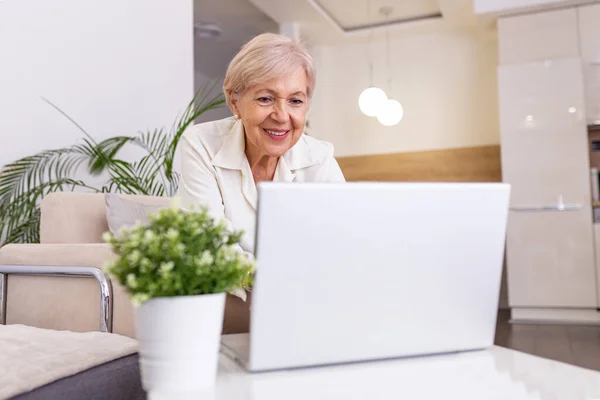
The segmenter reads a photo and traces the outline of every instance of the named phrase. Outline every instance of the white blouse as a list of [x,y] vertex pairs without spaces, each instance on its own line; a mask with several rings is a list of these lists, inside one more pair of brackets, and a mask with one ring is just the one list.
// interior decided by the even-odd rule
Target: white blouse
[[[248,160],[245,154],[245,140],[242,122],[231,117],[220,120],[203,123],[192,126],[182,135],[179,145],[179,150],[181,157],[181,177],[178,194],[182,207],[188,209],[192,206],[205,205],[213,217],[220,219],[225,218],[230,229],[245,231],[240,244],[244,251],[253,254],[257,200],[257,190]],[[273,181],[302,182],[345,182],[344,176],[334,156],[333,145],[303,134],[299,141],[279,159]]]

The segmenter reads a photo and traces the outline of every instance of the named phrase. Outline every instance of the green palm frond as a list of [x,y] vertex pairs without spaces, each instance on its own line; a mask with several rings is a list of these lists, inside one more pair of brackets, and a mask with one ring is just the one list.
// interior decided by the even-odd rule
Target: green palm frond
[[29,218],[24,218],[18,226],[10,232],[10,236],[8,236],[6,242],[9,243],[39,243],[40,239],[40,221],[41,213],[39,208],[36,208],[32,214],[27,216]]
[[226,102],[224,95],[220,92],[215,95],[210,96],[217,82],[209,87],[206,86],[198,90],[192,100],[188,105],[183,114],[178,120],[173,131],[171,140],[165,156],[165,172],[168,179],[173,173],[173,166],[175,154],[180,138],[185,131],[199,116],[212,109],[216,109],[222,107]]
[[77,170],[80,165],[88,159],[88,155],[78,147],[73,147],[44,151],[31,156],[25,157],[3,167],[0,179],[0,205],[11,202],[25,192],[47,181],[59,180],[70,176]]
[[[134,140],[134,143],[145,149],[149,153],[138,161],[135,167],[139,172],[143,181],[148,185],[148,192],[152,195],[161,196],[165,195],[165,191],[169,183],[164,166],[165,164],[165,155],[169,146],[171,137],[161,129],[139,134]],[[154,182],[150,184],[151,179]]]
[[138,134],[139,135],[132,139],[134,143],[145,150],[150,154],[157,159],[164,155],[169,145],[169,135],[165,133],[165,129],[155,129],[155,130],[146,132],[142,132]]
[[109,170],[110,178],[110,182],[114,184],[115,191],[118,193],[150,195],[149,194],[140,178],[133,164],[120,160],[114,160]]
[[99,175],[107,169],[121,148],[126,144],[136,139],[134,137],[118,136],[107,139],[99,143],[94,148],[94,152],[89,162],[88,169],[92,175]]
[[164,193],[164,187],[166,183],[163,176],[162,165],[157,162],[150,154],[133,164],[140,181],[149,195],[160,196],[157,192]]
[[47,99],[42,97],[44,101],[61,114],[78,128],[85,136],[83,139],[84,145],[75,146],[90,157],[88,168],[89,172],[93,175],[98,175],[104,171],[111,162],[113,156],[132,138],[120,136],[107,139],[99,143],[95,141],[91,135],[78,123],[59,107]]
[[161,170],[162,166],[156,163],[149,154],[137,162],[129,163],[118,160],[110,168],[110,187],[108,192],[113,192],[131,194],[139,194],[155,196],[165,196],[165,184],[158,178],[162,174]]
[[[39,239],[39,219],[39,201],[46,195],[52,192],[69,190],[72,191],[76,188],[81,188],[93,191],[98,190],[87,185],[81,181],[68,178],[63,178],[49,182],[44,182],[24,192],[13,198],[10,202],[0,203],[0,215],[4,216],[0,220],[0,236],[4,236],[6,243],[32,242],[27,239],[38,238],[35,242]],[[32,233],[33,229],[38,233]]]

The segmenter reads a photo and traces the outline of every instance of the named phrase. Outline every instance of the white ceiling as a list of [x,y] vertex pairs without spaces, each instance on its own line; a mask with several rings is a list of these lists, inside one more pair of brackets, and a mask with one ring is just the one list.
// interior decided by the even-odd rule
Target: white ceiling
[[248,0],[277,22],[292,21],[297,22],[304,39],[311,44],[327,44],[365,40],[373,27],[376,32],[385,28],[386,19],[378,13],[382,6],[393,6],[393,11],[389,18],[389,29],[392,35],[412,34],[424,29],[455,27],[474,27],[486,29],[494,25],[489,19],[476,17],[473,11],[473,0],[293,0]]
[[[380,34],[386,30],[392,37],[413,34],[451,27],[472,28],[480,29],[485,33],[493,35],[496,15],[475,16],[473,8],[474,0],[194,0],[194,22],[216,23],[222,30],[221,36],[213,39],[203,39],[195,36],[195,70],[210,79],[222,78],[229,62],[243,44],[256,35],[265,32],[279,32],[279,23],[294,22],[298,24],[303,38],[311,45],[322,44],[332,44],[367,41],[371,33]],[[378,13],[382,6],[393,6],[393,12],[389,17],[390,23],[386,29],[386,18]],[[554,0],[559,5],[574,4],[594,2],[599,0]]]
[[[319,5],[338,22],[341,27],[345,30],[349,30],[361,28],[373,24],[379,24],[388,22],[417,19],[440,14],[440,9],[437,0],[361,0],[349,2],[348,0],[316,0],[315,4]],[[383,6],[388,6],[393,7],[393,12],[388,20],[378,12]]]
[[210,79],[216,79],[223,78],[228,64],[244,43],[251,39],[255,35],[266,32],[279,32],[279,25],[248,0],[194,0],[194,22],[215,23],[220,27],[222,34],[216,38],[205,39],[195,36],[194,40],[195,64],[195,70]]
[[371,30],[364,27],[375,26],[375,31],[385,27],[386,18],[378,13],[382,6],[393,6],[393,13],[389,16],[391,36],[401,35],[450,26],[468,27],[481,26],[481,20],[475,17],[473,10],[473,0],[194,0],[194,22],[215,23],[220,27],[222,33],[218,38],[204,39],[195,36],[195,70],[211,80],[223,78],[227,65],[243,44],[256,35],[265,32],[279,32],[279,23],[288,22],[297,22],[303,37],[310,44],[328,44],[367,40]]

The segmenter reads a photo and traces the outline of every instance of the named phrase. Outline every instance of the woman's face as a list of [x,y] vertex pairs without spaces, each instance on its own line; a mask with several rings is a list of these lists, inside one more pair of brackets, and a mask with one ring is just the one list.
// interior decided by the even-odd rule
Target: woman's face
[[246,140],[246,146],[251,146],[253,151],[261,156],[279,157],[296,144],[304,131],[306,114],[308,109],[307,86],[307,77],[305,72],[301,67],[296,70],[280,78],[273,79],[249,88],[236,100],[232,100],[232,108],[242,121],[245,130]]

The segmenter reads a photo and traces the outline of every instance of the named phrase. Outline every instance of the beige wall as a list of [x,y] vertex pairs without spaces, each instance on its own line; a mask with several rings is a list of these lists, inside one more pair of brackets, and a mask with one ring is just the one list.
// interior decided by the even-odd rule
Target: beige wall
[[[364,116],[357,107],[358,94],[369,85],[368,49],[366,44],[351,44],[332,46],[320,46],[312,48],[318,72],[318,81],[310,117],[312,132],[316,137],[330,141],[335,145],[337,156],[344,156],[428,150],[498,144],[499,140],[496,81],[497,42],[494,34],[483,34],[474,30],[437,30],[433,32],[391,39],[391,63],[393,71],[393,96],[404,105],[404,119],[395,127],[383,127],[376,119]],[[374,83],[388,92],[385,44],[384,36],[374,37],[371,49],[374,60]]]
[[[497,93],[497,80],[498,48],[496,35],[472,30],[439,30],[434,32],[391,39],[390,47],[393,72],[393,96],[404,105],[404,119],[394,127],[384,127],[375,119],[363,115],[357,107],[358,95],[369,85],[368,47],[364,44],[350,44],[334,46],[319,46],[312,49],[317,69],[317,87],[310,113],[311,135],[334,143],[337,158],[372,154],[426,151],[410,155],[415,161],[442,162],[437,156],[429,157],[427,151],[493,145],[492,150],[496,150],[499,143],[499,127]],[[385,45],[384,37],[377,37],[371,51],[374,57],[374,83],[388,92]],[[369,157],[339,160],[349,174],[349,163],[355,163],[354,168],[363,172],[369,169]],[[434,180],[431,174],[440,174],[445,178],[443,165],[431,166],[430,170],[423,166],[415,179]],[[501,287],[499,308],[508,308],[505,270]],[[401,168],[396,173],[407,175],[408,162],[384,168],[389,180],[394,168]],[[467,168],[474,161],[471,154],[460,166],[452,165],[453,169]],[[484,148],[473,150],[475,154],[491,150]],[[405,158],[401,155],[387,157],[392,160]],[[457,150],[457,154],[469,153],[469,150]]]

